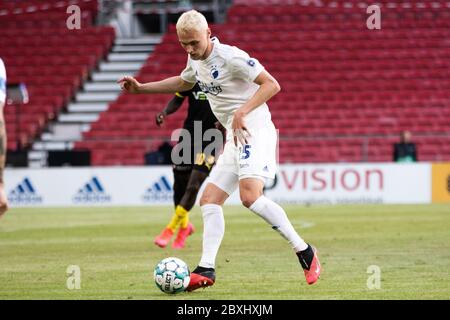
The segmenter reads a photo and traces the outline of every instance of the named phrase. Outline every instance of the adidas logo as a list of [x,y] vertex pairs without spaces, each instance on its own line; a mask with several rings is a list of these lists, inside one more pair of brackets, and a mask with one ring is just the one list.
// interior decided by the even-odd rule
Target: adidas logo
[[142,198],[144,202],[163,202],[172,201],[173,195],[173,190],[171,185],[169,181],[166,176],[162,176],[155,182],[154,182],[152,186],[146,190]]
[[38,195],[29,178],[25,177],[22,182],[21,182],[13,189],[9,192],[8,197],[8,201],[12,204],[37,204],[43,202],[42,196]]
[[111,196],[106,193],[103,187],[98,178],[94,176],[93,178],[86,183],[83,187],[79,189],[76,195],[72,197],[74,203],[103,203],[111,201]]

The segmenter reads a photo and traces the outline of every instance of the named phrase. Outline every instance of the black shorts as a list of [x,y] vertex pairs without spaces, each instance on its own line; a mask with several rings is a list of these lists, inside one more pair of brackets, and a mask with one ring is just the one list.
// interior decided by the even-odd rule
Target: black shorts
[[[180,138],[172,151],[177,157],[181,157],[181,163],[177,164],[177,166],[187,166],[191,165],[194,169],[199,170],[203,172],[209,173],[212,167],[215,163],[215,155],[216,149],[211,149],[211,141],[196,141],[193,139],[185,142],[181,136]],[[189,131],[191,137],[195,137],[193,129],[191,130],[184,128],[184,129]],[[184,152],[186,148],[190,149],[189,155],[185,157]],[[210,150],[208,152],[208,146]],[[202,134],[203,137],[203,131]]]
[[174,183],[173,187],[174,193],[174,203],[175,207],[180,203],[183,196],[188,186],[191,174],[193,170],[197,170],[206,174],[208,176],[215,162],[213,157],[207,157],[203,154],[198,154],[196,157],[198,161],[192,165],[181,164],[181,165],[173,165]]
[[209,174],[213,167],[215,163],[215,157],[211,155],[208,155],[208,156],[203,153],[197,153],[194,158],[193,164],[186,164],[174,165],[173,169],[179,171],[187,171],[191,172],[192,170],[196,170]]

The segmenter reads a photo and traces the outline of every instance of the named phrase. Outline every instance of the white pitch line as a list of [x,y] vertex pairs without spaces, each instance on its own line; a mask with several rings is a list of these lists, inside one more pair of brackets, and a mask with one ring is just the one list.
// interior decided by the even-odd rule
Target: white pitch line
[[310,228],[316,225],[314,224],[316,223],[310,222],[305,221],[305,222],[300,223],[300,227],[303,228]]

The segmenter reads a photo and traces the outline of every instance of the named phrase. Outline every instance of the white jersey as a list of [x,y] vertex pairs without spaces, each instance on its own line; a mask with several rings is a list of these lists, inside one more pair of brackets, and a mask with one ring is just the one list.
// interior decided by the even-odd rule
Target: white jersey
[[4,103],[6,99],[6,70],[2,59],[0,57],[0,103]]
[[[181,78],[185,81],[191,83],[199,83],[200,87],[207,95],[213,112],[216,117],[225,128],[231,132],[231,128],[234,112],[245,103],[252,98],[260,86],[253,82],[264,69],[257,59],[252,58],[245,52],[236,47],[223,44],[222,45],[216,37],[212,38],[213,48],[207,59],[203,60],[193,60],[188,56],[187,66],[181,74]],[[271,120],[271,115],[266,102],[255,109],[245,117],[245,123],[248,128],[256,128],[267,125]]]

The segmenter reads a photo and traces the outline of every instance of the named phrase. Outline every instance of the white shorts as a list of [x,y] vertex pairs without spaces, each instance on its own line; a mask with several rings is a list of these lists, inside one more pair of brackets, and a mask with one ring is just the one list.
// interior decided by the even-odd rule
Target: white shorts
[[256,129],[248,129],[251,136],[247,138],[248,144],[243,146],[238,143],[237,148],[234,144],[234,141],[231,134],[225,145],[223,153],[220,156],[215,167],[212,170],[209,181],[230,195],[235,191],[238,186],[240,179],[251,178],[257,178],[264,182],[268,179],[274,179],[277,169],[277,132],[271,120],[266,126]]

